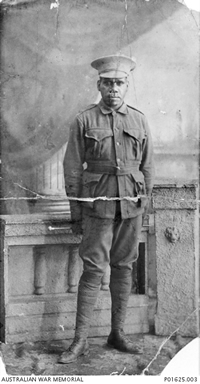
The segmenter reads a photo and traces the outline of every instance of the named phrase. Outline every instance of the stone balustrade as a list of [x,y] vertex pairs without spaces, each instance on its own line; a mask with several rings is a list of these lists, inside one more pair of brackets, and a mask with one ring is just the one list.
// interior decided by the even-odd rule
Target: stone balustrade
[[[1,261],[0,266],[1,288],[1,311],[2,315],[0,332],[2,341],[13,342],[30,341],[69,338],[73,337],[75,321],[77,293],[79,278],[82,271],[82,262],[78,254],[78,248],[81,240],[81,236],[76,236],[72,233],[69,220],[66,220],[66,214],[60,213],[42,213],[27,215],[9,215],[1,216]],[[147,245],[147,233],[148,227],[144,227],[141,236],[141,244],[145,244],[143,248],[142,261],[143,273],[140,278],[142,281],[141,285],[146,287],[141,294],[132,294],[130,298],[126,327],[126,331],[130,333],[139,332],[147,332],[149,328],[148,315],[147,279]],[[102,286],[91,326],[91,336],[108,334],[110,326],[110,311],[109,274],[109,267],[102,279]],[[137,279],[137,270],[134,278]]]

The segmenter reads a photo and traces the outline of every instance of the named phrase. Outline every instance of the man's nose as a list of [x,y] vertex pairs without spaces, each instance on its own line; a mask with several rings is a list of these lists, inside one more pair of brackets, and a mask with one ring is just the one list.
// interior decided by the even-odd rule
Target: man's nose
[[115,91],[117,91],[117,86],[116,82],[113,82],[111,85],[111,89]]

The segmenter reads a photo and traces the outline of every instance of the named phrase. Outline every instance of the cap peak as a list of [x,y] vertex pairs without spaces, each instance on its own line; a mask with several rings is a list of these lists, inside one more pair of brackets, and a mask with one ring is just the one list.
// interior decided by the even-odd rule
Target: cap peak
[[111,55],[107,56],[101,57],[95,60],[91,63],[91,66],[98,71],[100,77],[110,77],[118,78],[127,77],[131,71],[135,68],[136,64],[136,62],[135,58],[133,58],[123,55]]

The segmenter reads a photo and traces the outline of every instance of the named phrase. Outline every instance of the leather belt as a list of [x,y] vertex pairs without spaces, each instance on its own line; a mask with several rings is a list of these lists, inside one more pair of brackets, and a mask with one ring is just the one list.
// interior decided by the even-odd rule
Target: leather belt
[[97,163],[98,162],[87,162],[87,171],[93,173],[101,174],[120,175],[124,175],[137,172],[141,172],[139,170],[139,162],[135,161],[134,163],[126,165],[118,166],[111,165],[107,164],[101,164],[101,162]]

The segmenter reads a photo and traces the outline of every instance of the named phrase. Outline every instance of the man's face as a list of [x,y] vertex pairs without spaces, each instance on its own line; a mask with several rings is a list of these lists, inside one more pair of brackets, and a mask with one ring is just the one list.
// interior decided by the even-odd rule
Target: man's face
[[113,109],[115,109],[119,108],[123,101],[127,91],[128,87],[128,80],[126,77],[122,78],[104,78],[102,77],[97,83],[97,87],[101,94],[103,100],[105,104],[109,107]]

